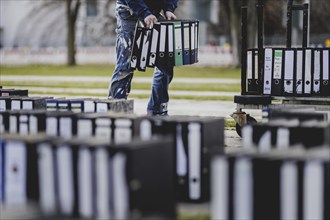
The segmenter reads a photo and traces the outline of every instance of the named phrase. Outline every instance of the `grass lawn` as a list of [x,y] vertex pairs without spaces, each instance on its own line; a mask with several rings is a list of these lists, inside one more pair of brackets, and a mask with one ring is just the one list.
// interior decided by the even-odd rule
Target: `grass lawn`
[[[67,76],[102,76],[106,77],[111,76],[114,69],[114,65],[80,65],[71,67],[64,65],[38,65],[16,66],[8,66],[0,65],[0,75],[34,75]],[[175,77],[203,78],[229,78],[240,79],[240,69],[236,68],[229,68],[207,67],[181,66],[183,67],[175,67],[174,73]],[[136,71],[134,76],[144,76],[142,77],[152,76],[153,72],[153,68],[147,68],[147,72],[140,72]]]

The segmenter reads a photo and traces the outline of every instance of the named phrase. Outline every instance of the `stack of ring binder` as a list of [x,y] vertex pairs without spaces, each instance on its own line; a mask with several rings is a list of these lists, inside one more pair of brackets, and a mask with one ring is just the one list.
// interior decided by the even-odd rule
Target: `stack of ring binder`
[[170,21],[163,21],[155,23],[151,29],[144,26],[137,22],[132,48],[132,52],[130,62],[130,68],[133,70],[137,69],[140,71],[145,71],[147,67],[153,67],[157,66],[164,67],[169,67],[194,64],[198,62],[199,20],[172,20]]

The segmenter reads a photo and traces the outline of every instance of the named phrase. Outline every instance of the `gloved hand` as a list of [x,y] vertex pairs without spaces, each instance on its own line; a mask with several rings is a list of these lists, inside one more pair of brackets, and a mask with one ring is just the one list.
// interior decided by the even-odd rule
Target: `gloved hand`
[[148,15],[144,20],[145,24],[146,22],[147,27],[152,28],[154,23],[157,22],[157,19],[154,15],[150,14],[152,15]]
[[168,20],[172,20],[177,18],[172,12],[168,11],[166,11],[165,14],[166,19]]

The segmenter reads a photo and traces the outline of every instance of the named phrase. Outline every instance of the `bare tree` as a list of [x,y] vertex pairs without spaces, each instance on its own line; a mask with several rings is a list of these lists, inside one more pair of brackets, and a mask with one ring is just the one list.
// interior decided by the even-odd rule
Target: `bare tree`
[[67,58],[67,64],[70,66],[76,65],[75,54],[75,49],[76,51],[75,44],[75,26],[81,3],[80,0],[66,0],[66,9],[67,29],[67,51],[68,49]]

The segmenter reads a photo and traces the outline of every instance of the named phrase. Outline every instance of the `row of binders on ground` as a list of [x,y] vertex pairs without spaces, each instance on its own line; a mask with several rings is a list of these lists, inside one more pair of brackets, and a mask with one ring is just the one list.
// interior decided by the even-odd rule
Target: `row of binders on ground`
[[131,69],[137,69],[140,71],[145,71],[147,67],[153,67],[157,66],[162,67],[169,67],[194,64],[198,62],[198,43],[199,39],[198,35],[199,31],[199,20],[173,20],[171,21],[163,21],[155,23],[151,29],[144,27],[138,23],[136,27],[132,50],[130,65]]
[[[34,213],[41,219],[77,218],[84,219],[177,219],[177,203],[210,204],[210,219],[267,219],[271,216],[277,219],[329,219],[330,192],[328,187],[330,183],[330,127],[328,115],[308,109],[268,109],[267,122],[247,125],[242,128],[243,148],[225,147],[224,130],[224,119],[216,117],[181,116],[159,117],[140,116],[132,114],[108,112],[85,113],[81,112],[39,109],[25,109],[0,111],[1,132],[0,151],[0,200],[3,207],[17,207],[33,202],[37,208]],[[6,218],[6,210],[1,210],[2,217]]]
[[330,64],[330,58],[329,56],[330,48],[264,48],[264,61],[263,82],[259,82],[258,77],[258,49],[249,49],[247,53],[247,88],[248,92],[256,92],[261,83],[263,84],[263,89],[262,93],[265,95],[280,96],[330,96],[329,72]]
[[216,155],[211,161],[211,219],[328,219],[330,215],[330,128],[329,117],[327,113],[316,112],[310,109],[282,109],[265,109],[266,116],[261,123],[249,124],[244,126],[242,130],[242,149],[233,149],[226,151],[226,155]]

